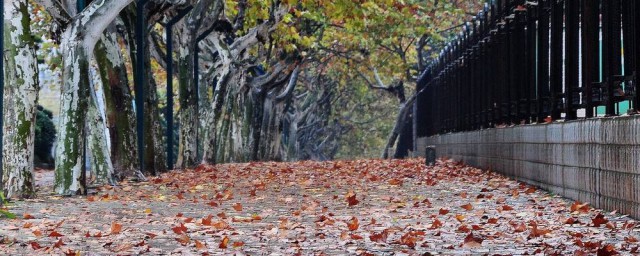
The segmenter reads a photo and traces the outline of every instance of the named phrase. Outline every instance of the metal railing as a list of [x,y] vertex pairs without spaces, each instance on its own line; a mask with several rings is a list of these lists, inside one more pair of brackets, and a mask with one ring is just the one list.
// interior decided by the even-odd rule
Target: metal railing
[[424,72],[418,83],[419,96],[417,106],[418,137],[453,132],[476,130],[507,125],[548,122],[563,119],[567,120],[638,113],[640,101],[638,90],[638,76],[640,7],[636,0],[493,0],[472,21],[466,24],[458,37],[447,45]]

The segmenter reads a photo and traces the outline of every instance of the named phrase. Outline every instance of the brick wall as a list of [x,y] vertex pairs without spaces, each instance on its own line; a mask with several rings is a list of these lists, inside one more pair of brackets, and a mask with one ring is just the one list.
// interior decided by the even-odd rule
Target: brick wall
[[448,157],[465,162],[470,165],[493,170],[537,186],[557,194],[584,202],[589,202],[593,206],[610,210],[616,210],[640,219],[640,116],[603,118],[548,124],[519,126],[434,136],[417,140],[420,155],[424,155],[425,145],[435,145],[438,157]]

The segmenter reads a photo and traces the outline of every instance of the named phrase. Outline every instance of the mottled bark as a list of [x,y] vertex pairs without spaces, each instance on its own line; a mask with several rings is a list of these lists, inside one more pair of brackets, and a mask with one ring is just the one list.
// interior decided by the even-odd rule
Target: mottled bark
[[86,189],[81,182],[81,167],[83,163],[81,148],[82,142],[82,130],[86,121],[89,99],[96,98],[95,91],[90,90],[89,75],[89,58],[94,49],[95,45],[103,33],[104,29],[114,20],[120,11],[133,0],[104,0],[91,2],[80,14],[76,15],[63,34],[61,46],[63,63],[63,81],[61,99],[61,109],[58,126],[59,135],[55,157],[56,161],[54,188],[58,194],[69,195],[84,193]]
[[110,152],[114,170],[114,175],[119,179],[132,176],[137,169],[137,152],[135,130],[136,123],[132,105],[133,99],[130,88],[128,83],[127,72],[124,59],[122,58],[115,31],[115,26],[111,25],[103,35],[96,47],[95,54],[105,95],[107,125],[109,132],[111,145]]
[[3,142],[3,175],[0,187],[9,198],[21,198],[34,196],[33,172],[34,142],[34,135],[36,112],[36,104],[39,90],[35,49],[30,29],[30,21],[28,9],[28,0],[4,0],[4,26],[3,30],[4,36],[5,54],[4,63],[5,91],[2,92],[4,113],[4,122],[1,128],[4,132]]

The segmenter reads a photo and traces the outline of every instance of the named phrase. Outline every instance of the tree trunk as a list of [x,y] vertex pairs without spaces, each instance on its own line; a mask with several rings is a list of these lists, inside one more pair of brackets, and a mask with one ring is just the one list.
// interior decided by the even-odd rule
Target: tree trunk
[[198,130],[197,109],[198,99],[196,95],[197,91],[194,80],[193,71],[194,69],[193,56],[195,44],[191,38],[190,33],[182,33],[182,45],[179,50],[179,58],[178,62],[179,66],[178,78],[179,86],[179,100],[180,104],[179,117],[180,121],[179,142],[179,148],[176,168],[182,169],[192,167],[197,164],[197,128]]
[[4,99],[4,117],[4,127],[0,127],[4,131],[3,156],[3,182],[0,186],[8,198],[22,198],[34,196],[33,172],[34,140],[36,105],[39,90],[37,63],[34,44],[30,29],[30,19],[28,9],[28,0],[4,0],[4,15],[5,21],[3,31],[4,35],[5,55],[4,62],[5,90],[2,95]]
[[69,195],[86,192],[86,189],[80,180],[83,161],[81,147],[83,139],[81,135],[85,124],[89,97],[96,99],[95,90],[90,90],[89,73],[89,54],[93,52],[95,45],[105,29],[132,0],[106,0],[92,2],[80,14],[76,15],[63,34],[61,46],[63,59],[63,81],[61,99],[61,111],[58,126],[59,136],[55,155],[56,163],[54,189],[58,194]]
[[136,123],[132,105],[133,99],[128,82],[127,73],[124,60],[121,55],[117,40],[117,36],[113,23],[103,35],[96,47],[95,54],[99,69],[102,83],[104,89],[106,106],[106,118],[110,136],[111,148],[110,152],[113,163],[114,173],[115,177],[119,179],[130,176],[137,170],[137,152],[135,130]]
[[[106,124],[104,117],[104,110],[100,108],[96,98],[92,98],[90,103],[88,105],[87,119],[88,135],[88,149],[92,156],[92,170],[94,171],[96,178],[96,182],[99,184],[108,184],[115,185],[114,172],[112,162],[107,141],[108,135]],[[105,93],[100,89],[96,89],[97,93],[101,94]]]

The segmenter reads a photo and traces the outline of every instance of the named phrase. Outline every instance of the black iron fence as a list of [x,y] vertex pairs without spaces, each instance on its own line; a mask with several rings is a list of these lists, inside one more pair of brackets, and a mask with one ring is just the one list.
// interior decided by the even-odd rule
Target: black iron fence
[[419,96],[417,109],[418,137],[451,132],[474,130],[506,125],[547,122],[560,119],[570,120],[574,119],[637,113],[639,109],[638,77],[640,8],[637,0],[499,0],[488,3],[482,12],[466,25],[458,37],[444,48],[436,59],[424,72],[418,83]]

